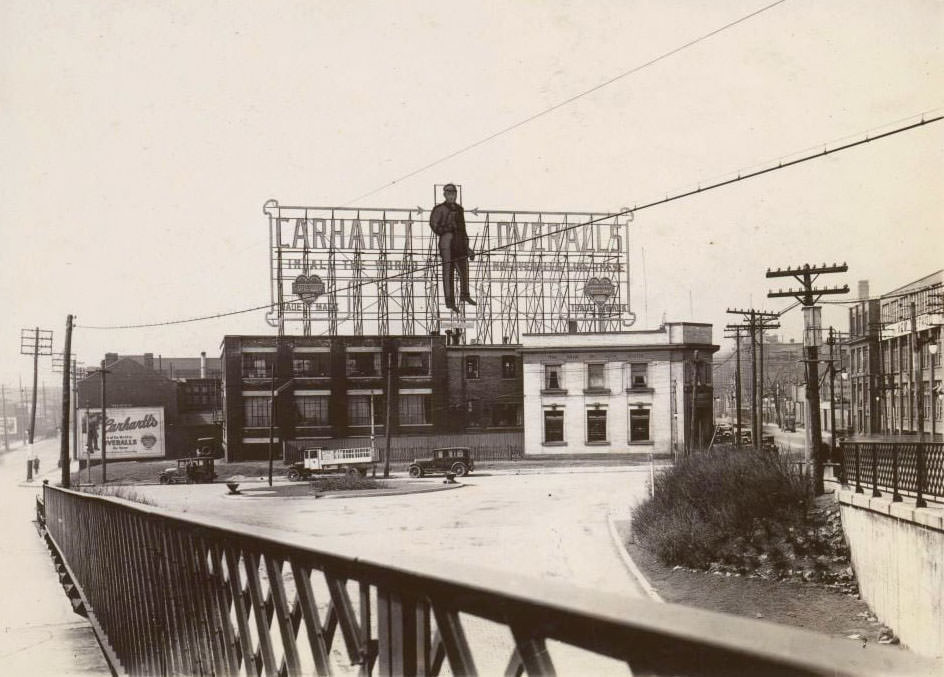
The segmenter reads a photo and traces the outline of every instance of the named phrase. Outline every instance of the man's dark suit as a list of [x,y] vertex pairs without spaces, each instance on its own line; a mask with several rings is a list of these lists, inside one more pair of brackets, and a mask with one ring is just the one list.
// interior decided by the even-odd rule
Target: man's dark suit
[[460,300],[470,303],[468,261],[473,258],[473,253],[470,249],[464,216],[464,210],[460,204],[446,202],[439,203],[432,211],[430,217],[430,227],[439,237],[439,249],[443,267],[442,282],[446,306],[455,309],[454,270],[458,271],[460,286]]

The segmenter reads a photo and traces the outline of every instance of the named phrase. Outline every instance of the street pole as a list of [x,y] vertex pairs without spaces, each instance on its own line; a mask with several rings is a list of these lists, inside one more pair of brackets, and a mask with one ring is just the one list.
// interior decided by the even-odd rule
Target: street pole
[[107,437],[107,420],[106,416],[107,412],[106,401],[106,367],[105,360],[102,360],[100,373],[101,377],[101,441],[102,463],[102,484],[105,485],[107,481],[106,468],[106,463],[107,457],[106,453]]
[[741,371],[740,348],[740,328],[735,328],[736,352],[736,374],[735,378],[736,390],[736,419],[737,427],[735,433],[735,447],[740,449],[741,443],[740,434],[742,421],[741,418]]
[[61,487],[70,489],[70,464],[69,441],[70,399],[70,382],[71,344],[73,324],[73,316],[68,313],[66,323],[66,330],[64,342],[63,363],[62,410],[62,420],[60,428],[60,453]]
[[392,345],[388,355],[386,398],[385,404],[386,408],[385,429],[384,478],[389,478],[390,470],[391,434],[392,405],[393,395],[393,373],[394,365],[397,353]]
[[0,383],[0,400],[2,408],[2,420],[3,428],[4,450],[9,451],[8,434],[7,419],[5,395],[5,387]]
[[931,435],[931,442],[936,441],[936,417],[937,409],[936,402],[937,394],[935,390],[935,359],[938,349],[936,337],[931,333],[932,342],[929,347],[930,359],[930,395]]
[[757,399],[758,395],[757,376],[757,351],[756,316],[755,311],[751,310],[750,315],[750,330],[752,367],[751,372],[752,381],[751,386],[751,392],[752,396],[751,405],[752,445],[757,450],[759,433],[758,428],[758,414]]
[[824,494],[823,461],[821,450],[822,440],[820,417],[820,400],[818,376],[818,346],[821,342],[820,332],[821,322],[821,308],[815,304],[823,295],[846,294],[850,291],[847,285],[830,288],[813,288],[813,281],[822,274],[845,272],[849,269],[845,264],[834,265],[811,266],[806,264],[795,269],[789,267],[785,270],[767,270],[766,277],[794,277],[803,287],[798,290],[782,290],[768,292],[768,298],[794,297],[803,307],[804,317],[804,344],[807,381],[806,394],[810,418],[807,435],[807,459],[812,461],[814,473],[814,491],[816,495]]
[[833,327],[830,327],[828,340],[829,348],[829,371],[830,393],[830,420],[831,440],[830,444],[831,454],[831,458],[836,458],[836,437],[835,414],[834,380],[835,376],[834,355],[833,349],[834,345],[834,340]]
[[39,345],[39,327],[35,328],[34,350],[33,355],[34,359],[33,370],[33,384],[31,410],[29,433],[29,444],[31,448],[34,442],[35,426],[37,399],[38,367]]

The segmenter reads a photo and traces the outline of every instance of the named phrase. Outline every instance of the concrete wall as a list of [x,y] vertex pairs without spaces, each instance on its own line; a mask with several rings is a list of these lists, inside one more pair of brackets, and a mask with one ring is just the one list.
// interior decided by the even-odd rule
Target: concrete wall
[[944,657],[944,523],[944,507],[917,509],[909,502],[894,503],[887,497],[876,498],[841,489],[838,493],[842,519],[862,597],[881,621],[893,629],[904,644],[917,653],[933,657]]

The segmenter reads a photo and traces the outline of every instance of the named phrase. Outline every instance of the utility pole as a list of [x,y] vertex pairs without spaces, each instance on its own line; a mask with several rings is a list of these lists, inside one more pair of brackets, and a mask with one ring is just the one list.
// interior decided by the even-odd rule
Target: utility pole
[[766,328],[779,328],[779,324],[773,321],[779,318],[779,314],[755,309],[727,309],[726,313],[742,315],[746,324],[736,325],[726,325],[726,329],[745,330],[749,332],[751,343],[752,367],[751,418],[752,440],[752,446],[756,449],[760,448],[761,437],[762,433],[761,410],[763,405],[762,394],[762,382],[758,386],[758,368],[757,331],[763,332]]
[[781,290],[768,292],[768,298],[795,298],[804,308],[804,344],[806,368],[806,394],[809,411],[809,424],[807,428],[807,459],[813,465],[814,491],[818,496],[824,494],[822,446],[822,435],[819,410],[820,404],[818,365],[818,349],[822,342],[821,329],[821,308],[816,304],[823,295],[846,294],[850,291],[847,285],[838,286],[831,288],[814,288],[813,283],[822,274],[840,273],[848,270],[847,264],[812,266],[805,263],[802,267],[772,270],[767,269],[766,278],[792,277],[798,281],[803,288],[796,290]]
[[62,415],[62,420],[60,428],[60,453],[61,487],[70,488],[70,463],[69,440],[70,402],[70,382],[71,344],[73,324],[73,314],[67,314],[63,356]]
[[4,450],[9,451],[8,435],[7,416],[5,394],[5,386],[0,383],[0,406],[2,406],[2,420],[3,430]]
[[391,346],[388,355],[385,407],[385,431],[384,478],[389,478],[390,468],[392,414],[393,386],[393,374],[394,366],[397,354],[396,350]]
[[[107,458],[106,448],[107,444],[107,412],[106,375],[111,372],[106,367],[105,359],[100,362],[100,368],[97,373],[101,379],[101,413],[100,430],[102,461],[102,484],[104,485],[107,481],[107,470],[106,466]],[[91,417],[87,412],[86,416],[87,436],[88,441],[91,437]],[[91,452],[89,450],[88,457],[89,479],[91,482]],[[89,372],[91,375],[97,372]]]
[[38,359],[40,355],[47,356],[52,356],[52,342],[53,332],[49,330],[42,330],[37,327],[33,329],[21,329],[21,354],[33,356],[33,386],[28,443],[31,448],[34,442],[38,376]]
[[729,332],[725,337],[735,339],[735,355],[736,359],[735,382],[735,419],[736,425],[734,437],[734,444],[736,448],[740,448],[741,444],[740,435],[741,423],[741,362],[740,357],[741,329],[739,325],[735,325],[730,328],[734,333],[733,338]]

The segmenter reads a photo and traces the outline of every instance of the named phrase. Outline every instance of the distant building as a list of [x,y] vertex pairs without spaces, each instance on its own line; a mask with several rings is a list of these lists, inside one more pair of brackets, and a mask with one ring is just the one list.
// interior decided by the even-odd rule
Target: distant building
[[[944,270],[939,270],[926,276],[881,295],[879,299],[880,361],[875,361],[870,353],[867,364],[857,365],[855,371],[862,385],[858,391],[863,398],[863,412],[862,432],[877,430],[892,434],[936,433],[939,439],[942,432],[941,359],[941,326],[944,322],[942,303],[944,295]],[[870,399],[870,407],[864,406],[867,395]],[[866,383],[876,384],[866,392]],[[850,312],[850,326],[855,317]]]
[[[107,353],[105,357],[106,374],[106,407],[160,407],[163,411],[167,456],[173,458],[193,455],[199,439],[209,437],[220,438],[222,417],[218,358],[161,358],[154,360],[152,354],[120,356],[116,353]],[[78,381],[77,388],[79,414],[101,410],[101,377],[94,369],[91,374]]]
[[704,446],[712,435],[713,419],[712,357],[719,347],[712,344],[712,328],[710,324],[670,323],[654,330],[604,333],[535,334],[522,336],[525,448],[527,454],[609,454],[613,453],[670,454]]
[[850,426],[854,434],[882,433],[881,412],[883,379],[881,375],[880,345],[881,339],[880,301],[869,297],[869,281],[859,281],[858,286],[858,300],[849,309],[849,334],[848,341],[849,361],[847,373],[848,377],[850,409]]

